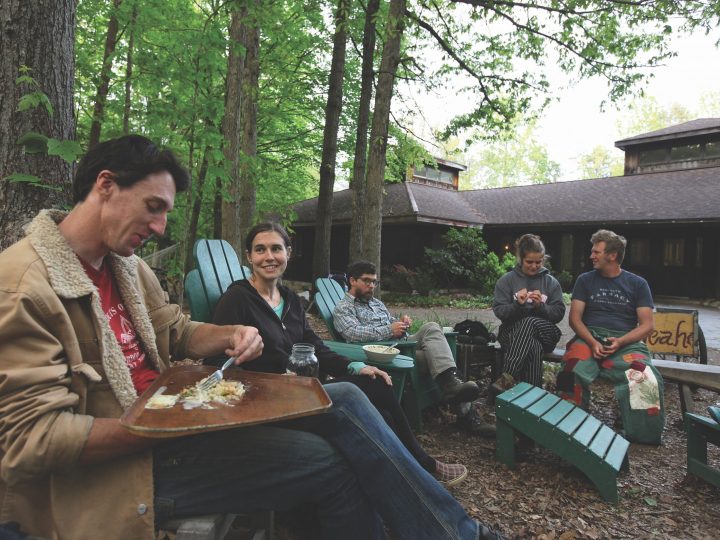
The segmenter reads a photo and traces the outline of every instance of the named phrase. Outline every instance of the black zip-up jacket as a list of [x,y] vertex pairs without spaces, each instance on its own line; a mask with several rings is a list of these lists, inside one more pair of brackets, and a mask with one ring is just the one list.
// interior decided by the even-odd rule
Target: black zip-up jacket
[[[336,377],[348,375],[348,366],[350,362],[347,358],[330,350],[314,332],[309,325],[299,298],[294,292],[282,285],[277,285],[284,302],[282,317],[278,317],[269,305],[248,281],[241,280],[233,283],[221,297],[214,310],[212,322],[219,325],[238,324],[257,327],[264,342],[263,354],[256,359],[242,364],[244,369],[261,372],[285,373],[286,362],[294,343],[308,343],[314,345],[321,375],[331,375]],[[220,365],[226,357],[219,356],[205,359],[206,364]]]

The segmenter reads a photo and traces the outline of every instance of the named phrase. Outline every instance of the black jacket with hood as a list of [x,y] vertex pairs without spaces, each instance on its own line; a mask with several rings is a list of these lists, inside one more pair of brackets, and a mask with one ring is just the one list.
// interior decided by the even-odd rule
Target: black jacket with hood
[[[320,337],[310,328],[299,298],[294,292],[282,285],[277,285],[285,304],[280,319],[268,304],[247,280],[233,282],[221,297],[214,310],[212,322],[219,325],[238,324],[257,327],[264,343],[264,348],[261,356],[242,365],[245,369],[258,372],[285,373],[286,363],[294,343],[308,343],[314,345],[321,375],[330,375],[336,377],[348,375],[348,366],[350,362],[347,358],[334,352],[325,345]],[[221,356],[206,359],[206,363],[218,365],[225,359]]]

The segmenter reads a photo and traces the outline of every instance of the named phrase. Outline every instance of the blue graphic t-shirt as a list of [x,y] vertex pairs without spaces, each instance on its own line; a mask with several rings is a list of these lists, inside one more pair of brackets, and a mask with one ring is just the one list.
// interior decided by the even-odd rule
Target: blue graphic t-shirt
[[621,272],[619,276],[612,278],[603,277],[599,272],[593,270],[579,276],[574,287],[572,295],[572,300],[579,300],[585,303],[585,308],[582,319],[585,326],[594,326],[627,333],[636,327],[638,322],[636,309],[640,307],[654,307],[652,296],[647,281],[643,278],[625,270]]

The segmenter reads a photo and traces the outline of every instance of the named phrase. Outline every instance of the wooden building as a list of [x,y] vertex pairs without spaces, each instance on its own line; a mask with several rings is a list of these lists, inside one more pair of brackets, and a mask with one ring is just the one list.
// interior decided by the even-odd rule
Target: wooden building
[[[398,263],[414,268],[422,262],[424,246],[440,247],[440,238],[449,227],[481,227],[489,245],[499,254],[511,248],[514,239],[526,232],[538,233],[544,240],[554,268],[566,270],[575,275],[589,269],[590,236],[598,228],[608,228],[628,238],[628,248],[624,267],[647,278],[654,293],[659,295],[698,298],[720,298],[720,152],[720,118],[700,119],[617,141],[616,146],[625,152],[625,176],[482,190],[457,191],[457,177],[453,182],[430,178],[431,172],[425,169],[405,182],[387,185],[383,209],[382,266]],[[296,204],[295,253],[298,258],[289,270],[293,278],[309,280],[317,200],[313,199]],[[347,265],[352,194],[347,190],[335,194],[331,268],[341,270]],[[445,162],[457,175],[463,169],[462,165]]]

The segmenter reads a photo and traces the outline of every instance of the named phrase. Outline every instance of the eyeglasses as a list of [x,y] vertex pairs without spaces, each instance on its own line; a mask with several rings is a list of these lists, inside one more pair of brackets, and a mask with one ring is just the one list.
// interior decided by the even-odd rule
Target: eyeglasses
[[362,277],[358,279],[369,286],[371,285],[378,286],[380,285],[380,280]]

